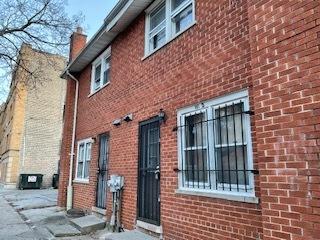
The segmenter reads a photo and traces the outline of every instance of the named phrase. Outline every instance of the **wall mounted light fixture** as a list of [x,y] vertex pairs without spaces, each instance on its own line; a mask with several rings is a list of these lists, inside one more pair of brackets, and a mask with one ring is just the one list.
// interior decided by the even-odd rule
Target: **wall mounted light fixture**
[[121,124],[121,119],[117,119],[113,121],[113,125],[116,126],[120,126]]
[[126,122],[129,122],[133,120],[133,114],[131,113],[129,114],[124,117],[123,116],[123,120]]
[[164,123],[167,119],[166,113],[165,113],[163,109],[160,109],[160,111],[158,115],[160,122],[160,123]]

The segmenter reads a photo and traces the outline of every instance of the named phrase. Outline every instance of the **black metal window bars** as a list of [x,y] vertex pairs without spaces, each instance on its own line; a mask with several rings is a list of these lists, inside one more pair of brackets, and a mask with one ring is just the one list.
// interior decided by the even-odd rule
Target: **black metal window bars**
[[245,106],[243,101],[235,101],[224,105],[214,106],[210,109],[210,113],[211,119],[208,119],[208,109],[201,110],[185,115],[180,116],[180,120],[181,126],[177,127],[178,134],[180,139],[180,148],[182,160],[180,166],[180,174],[182,187],[186,188],[236,192],[244,192],[249,193],[253,191],[253,174],[257,174],[257,171],[250,169],[251,165],[248,160],[248,139],[249,124],[248,119],[252,112],[243,110]]

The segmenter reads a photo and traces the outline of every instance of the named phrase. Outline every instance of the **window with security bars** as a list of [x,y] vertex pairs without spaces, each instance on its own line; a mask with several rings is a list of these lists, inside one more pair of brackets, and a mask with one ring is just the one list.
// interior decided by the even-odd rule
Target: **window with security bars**
[[220,192],[226,192],[253,193],[253,175],[255,171],[253,169],[251,140],[250,121],[250,115],[247,91],[227,96],[204,103],[201,107],[192,107],[180,110],[178,114],[178,118],[179,156],[180,160],[179,165],[180,188]]
[[208,149],[207,142],[206,131],[202,131],[206,128],[206,117],[205,113],[199,113],[191,115],[185,117],[184,152],[185,180],[188,185],[194,186],[195,182],[198,187],[208,182],[207,170],[208,166],[207,161]]

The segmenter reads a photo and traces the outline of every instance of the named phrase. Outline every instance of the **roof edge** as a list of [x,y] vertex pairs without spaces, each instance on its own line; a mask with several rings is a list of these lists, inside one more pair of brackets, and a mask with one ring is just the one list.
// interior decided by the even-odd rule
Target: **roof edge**
[[115,6],[107,16],[104,21],[102,25],[99,29],[88,42],[85,46],[73,60],[68,64],[66,68],[61,75],[62,76],[66,75],[65,74],[69,69],[84,53],[103,33],[106,30],[109,23],[116,18],[116,17],[127,4],[130,0],[119,0],[117,4]]
[[74,59],[70,62],[65,70],[62,75],[68,70],[72,73],[80,72],[102,52],[104,48],[111,44],[117,36],[123,32],[142,11],[146,9],[147,6],[151,4],[154,0],[119,0],[119,1],[107,16],[104,21],[102,25],[96,33],[84,47]]

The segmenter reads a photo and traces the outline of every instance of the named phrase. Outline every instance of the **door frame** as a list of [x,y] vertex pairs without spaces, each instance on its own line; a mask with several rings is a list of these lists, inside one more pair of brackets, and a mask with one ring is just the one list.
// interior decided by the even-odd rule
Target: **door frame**
[[[139,176],[141,174],[139,173],[140,167],[139,168],[141,157],[142,157],[141,148],[142,143],[141,130],[143,126],[157,122],[159,123],[159,139],[161,139],[161,120],[158,115],[147,120],[139,122],[138,139],[138,152],[137,173],[137,189],[136,216],[136,220],[144,222],[150,224],[158,226],[161,226],[161,200],[159,203],[159,221],[155,222],[151,220],[139,217],[139,204],[140,198],[139,194],[140,178]],[[159,189],[159,198],[161,195],[161,140],[159,143],[159,168],[160,172]]]

